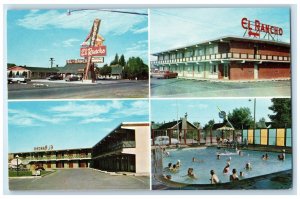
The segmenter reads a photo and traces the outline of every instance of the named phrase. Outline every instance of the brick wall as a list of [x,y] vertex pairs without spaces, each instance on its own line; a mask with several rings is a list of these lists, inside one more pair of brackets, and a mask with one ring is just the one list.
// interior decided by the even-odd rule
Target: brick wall
[[258,78],[261,79],[268,79],[285,78],[290,78],[291,74],[290,73],[290,64],[286,63],[263,63],[257,66],[259,66],[258,74]]
[[230,64],[229,75],[230,73],[229,79],[232,80],[253,80],[254,78],[254,67],[253,63],[241,63],[231,62]]

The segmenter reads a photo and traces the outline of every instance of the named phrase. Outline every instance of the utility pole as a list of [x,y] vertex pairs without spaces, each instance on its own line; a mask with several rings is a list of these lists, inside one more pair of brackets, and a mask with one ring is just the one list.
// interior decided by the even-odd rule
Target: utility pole
[[53,62],[55,61],[54,58],[50,58],[50,60],[49,60],[51,64],[51,69],[53,66]]

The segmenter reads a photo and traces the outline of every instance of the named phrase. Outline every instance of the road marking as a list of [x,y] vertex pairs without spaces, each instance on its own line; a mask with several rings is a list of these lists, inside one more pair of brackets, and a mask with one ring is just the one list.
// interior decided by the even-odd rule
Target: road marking
[[147,185],[149,184],[144,181],[135,177],[127,175],[129,176],[127,177],[130,177],[139,181],[140,181],[146,185]]

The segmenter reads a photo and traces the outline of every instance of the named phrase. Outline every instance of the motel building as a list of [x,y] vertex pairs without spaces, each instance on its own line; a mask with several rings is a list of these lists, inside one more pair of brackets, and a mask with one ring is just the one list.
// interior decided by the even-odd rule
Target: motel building
[[[149,123],[145,122],[123,122],[101,140],[94,146],[90,148],[82,148],[72,149],[54,150],[52,145],[40,147],[34,147],[33,152],[21,152],[8,154],[10,164],[13,160],[19,159],[20,161],[17,168],[24,168],[32,170],[42,167],[47,170],[56,169],[90,168],[91,168],[113,172],[131,172],[136,174],[150,176],[150,149],[149,128]],[[11,165],[15,168],[16,168],[16,165]]]
[[151,62],[152,67],[156,67],[161,71],[168,71],[177,72],[179,78],[213,80],[265,80],[290,79],[291,75],[290,60],[290,43],[278,42],[278,41],[254,38],[226,36],[216,39],[193,44],[152,54],[157,60]]
[[28,169],[32,170],[36,168],[52,169],[75,168],[85,168],[89,167],[91,160],[91,153],[92,149],[90,148],[65,149],[61,150],[53,150],[53,146],[51,144],[50,146],[38,147],[34,147],[34,151],[30,152],[25,152],[13,153],[9,154],[9,157],[13,157],[15,160],[18,154],[20,162],[24,166]]
[[150,176],[150,150],[149,123],[147,122],[142,122],[138,123],[134,122],[123,122],[95,145],[92,148],[92,158],[91,167],[96,169],[108,171],[113,172],[131,172],[135,173],[139,175],[143,175]]

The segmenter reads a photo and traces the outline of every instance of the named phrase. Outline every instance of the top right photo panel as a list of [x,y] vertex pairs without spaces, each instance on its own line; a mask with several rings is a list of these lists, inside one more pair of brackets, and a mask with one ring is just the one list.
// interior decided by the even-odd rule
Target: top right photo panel
[[271,7],[253,8],[176,8],[150,9],[150,43],[151,87],[151,97],[155,98],[208,97],[255,97],[278,96],[291,97],[291,46],[290,7]]

